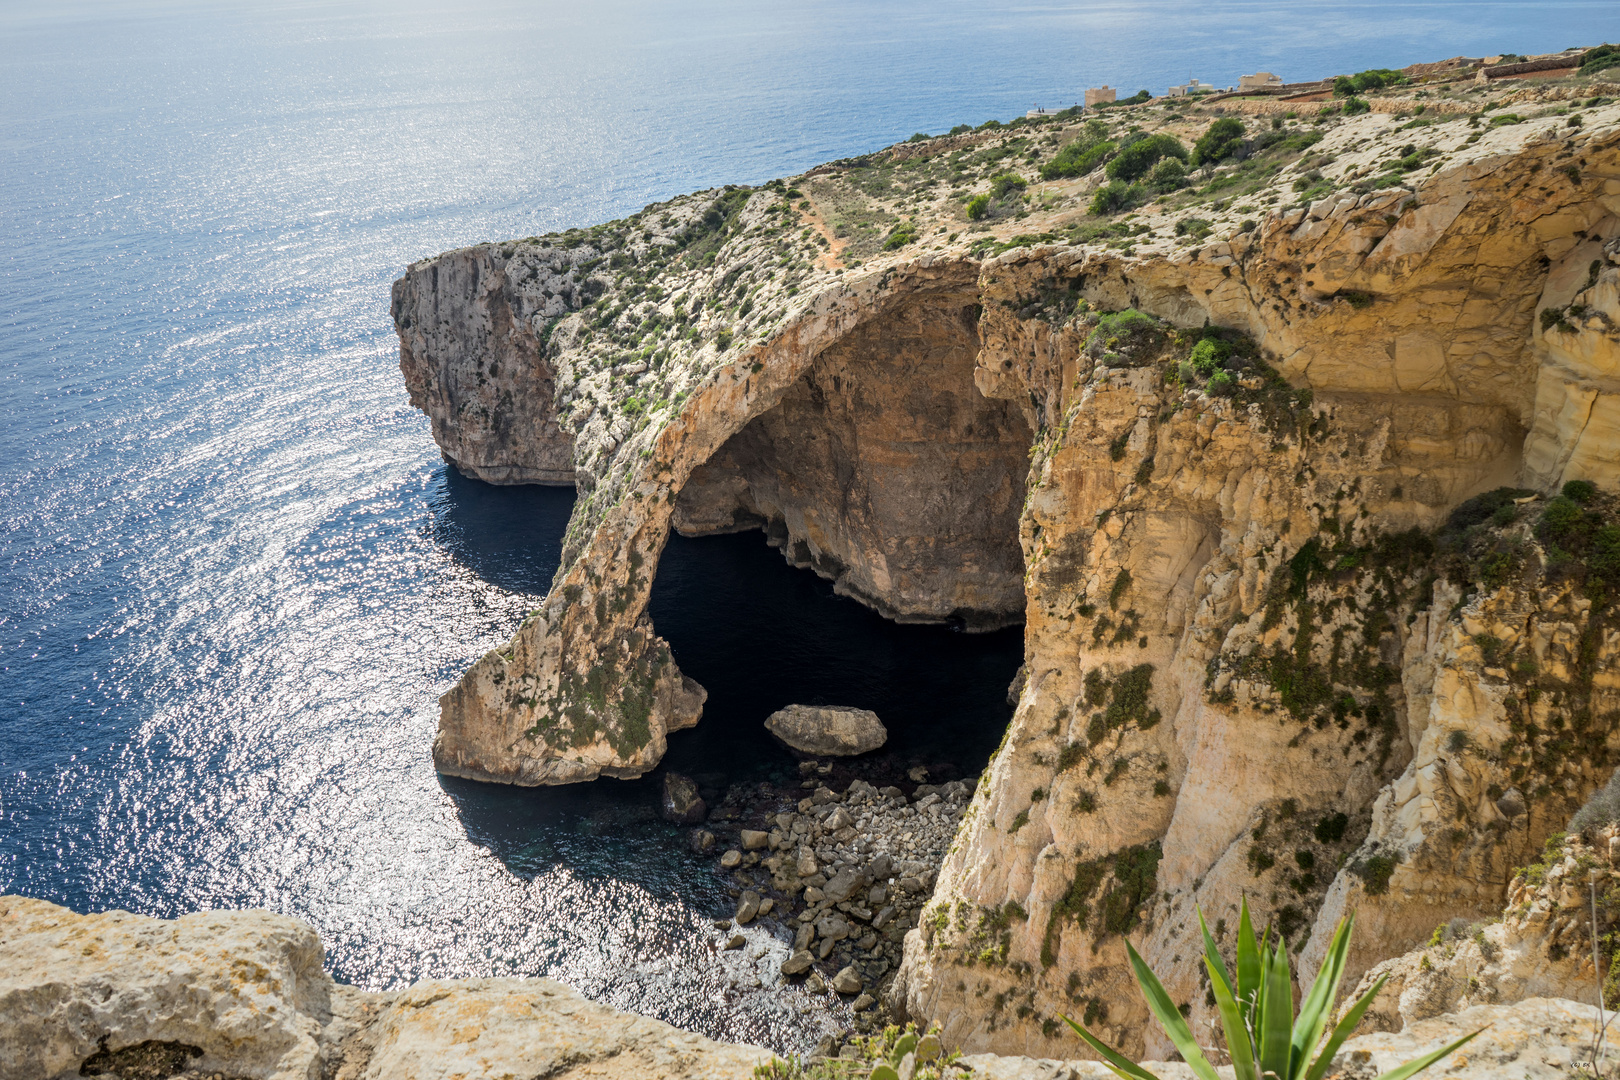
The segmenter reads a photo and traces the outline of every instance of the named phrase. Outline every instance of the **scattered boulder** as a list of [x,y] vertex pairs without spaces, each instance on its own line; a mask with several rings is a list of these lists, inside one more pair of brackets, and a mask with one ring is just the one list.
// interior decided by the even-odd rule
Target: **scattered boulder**
[[841,994],[859,994],[863,988],[863,983],[853,966],[846,966],[835,975],[832,981],[833,989]]
[[734,869],[739,866],[742,860],[742,853],[734,848],[725,852],[721,857],[721,866],[725,869]]
[[745,850],[757,850],[765,848],[769,841],[769,834],[763,831],[744,829],[740,831],[743,846]]
[[745,925],[758,915],[760,907],[761,899],[758,894],[750,890],[742,893],[736,911],[735,920],[738,925]]
[[689,838],[689,848],[693,853],[702,855],[710,853],[716,844],[716,836],[708,830],[698,829],[693,830]]
[[698,785],[690,778],[676,772],[666,772],[664,776],[660,813],[666,820],[679,824],[695,824],[703,822],[707,816],[707,806],[699,794]]
[[886,742],[887,732],[876,714],[871,711],[846,707],[820,707],[800,705],[791,705],[772,714],[765,722],[767,730],[790,748],[805,753],[829,756],[853,756],[876,750]]
[[740,933],[734,933],[727,942],[725,946],[725,950],[735,950],[742,949],[746,944],[746,937]]
[[863,1012],[869,1009],[876,1004],[876,1000],[870,993],[862,992],[855,1000],[852,1006],[853,1011],[858,1012]]
[[813,851],[807,847],[801,847],[798,852],[796,859],[796,871],[799,876],[805,878],[813,876],[820,870]]
[[822,890],[826,898],[836,904],[846,902],[863,883],[862,877],[849,870],[841,870],[827,883]]
[[789,958],[782,964],[781,971],[784,976],[796,976],[809,970],[814,962],[814,958],[806,948],[800,948],[795,950]]

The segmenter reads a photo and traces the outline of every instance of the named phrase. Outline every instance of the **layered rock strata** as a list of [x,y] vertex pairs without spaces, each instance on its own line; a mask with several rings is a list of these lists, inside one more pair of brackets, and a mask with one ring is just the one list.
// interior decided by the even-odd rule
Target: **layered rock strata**
[[[703,193],[591,232],[479,251],[515,290],[538,260],[606,291],[540,330],[555,398],[512,407],[555,416],[572,435],[580,502],[552,593],[506,647],[483,658],[445,698],[434,759],[445,772],[531,784],[637,773],[658,759],[667,732],[696,720],[702,691],[679,675],[644,611],[666,532],[764,528],[788,555],[892,616],[962,620],[1006,609],[1006,579],[1019,573],[1026,633],[1025,679],[1012,725],[946,859],[931,909],[910,937],[894,1004],[970,1049],[1044,1052],[1061,1033],[1059,1013],[1088,1014],[1129,1052],[1159,1054],[1122,960],[1129,935],[1200,1025],[1211,1018],[1193,948],[1194,905],[1227,937],[1240,895],[1285,930],[1308,977],[1339,915],[1362,912],[1352,975],[1426,938],[1438,921],[1497,910],[1513,874],[1613,767],[1619,643],[1603,568],[1620,466],[1620,106],[1485,126],[1461,117],[1414,125],[1388,112],[1322,123],[1229,209],[1164,202],[1132,223],[1099,224],[1076,210],[1102,175],[1057,183],[979,240],[918,239],[961,226],[960,205],[919,179],[1018,154],[1037,161],[1062,142],[1013,133],[862,162],[763,189]],[[904,197],[865,205],[899,239],[885,255],[850,206],[881,182]],[[817,223],[841,216],[851,233],[841,260],[817,253]],[[978,342],[970,393],[963,379],[969,325]],[[993,533],[1016,516],[1016,559]],[[1324,196],[1290,208],[1287,192],[1325,186]],[[1029,431],[1028,473],[1007,453]],[[1579,500],[1553,499],[1569,481],[1590,481]],[[998,494],[1021,478],[1011,516]]]

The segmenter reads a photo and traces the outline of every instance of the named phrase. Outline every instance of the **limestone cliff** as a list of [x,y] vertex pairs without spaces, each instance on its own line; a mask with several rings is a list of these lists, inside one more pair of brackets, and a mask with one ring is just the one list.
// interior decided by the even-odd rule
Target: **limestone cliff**
[[[434,758],[443,772],[530,784],[636,774],[658,761],[667,731],[697,721],[703,691],[679,674],[645,612],[666,532],[762,528],[786,554],[892,618],[1026,623],[1026,674],[1016,715],[942,870],[930,915],[911,936],[893,1003],[971,1049],[1048,1053],[1064,1013],[1086,1014],[1129,1051],[1157,1054],[1122,960],[1129,934],[1200,1024],[1210,1015],[1190,941],[1195,903],[1224,935],[1242,893],[1296,943],[1307,976],[1339,915],[1362,912],[1353,975],[1427,937],[1438,921],[1499,910],[1512,875],[1613,767],[1620,649],[1608,555],[1620,474],[1620,105],[1489,120],[1447,108],[1412,121],[1410,99],[1357,117],[1283,118],[1245,143],[1247,158],[1208,167],[1200,191],[1170,191],[1129,219],[1106,217],[1103,169],[1034,186],[1007,166],[1052,160],[1067,141],[1203,134],[1211,116],[1183,106],[1125,114],[1098,132],[1068,121],[917,143],[763,188],[702,192],[594,230],[463,252],[415,265],[396,289],[493,336],[429,342],[402,323],[402,361],[449,457],[462,460],[456,392],[494,355],[525,354],[483,390],[517,415],[470,429],[484,448],[523,426],[569,433],[580,500],[557,578],[541,609],[445,696]],[[452,265],[485,265],[455,299],[428,285]],[[512,382],[520,372],[553,388],[538,400]],[[567,313],[534,320],[543,298]]]

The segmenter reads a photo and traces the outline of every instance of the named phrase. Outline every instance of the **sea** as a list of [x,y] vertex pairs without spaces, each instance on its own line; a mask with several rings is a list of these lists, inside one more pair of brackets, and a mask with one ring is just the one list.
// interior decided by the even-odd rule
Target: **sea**
[[[439,778],[429,761],[439,696],[474,658],[506,639],[549,586],[573,496],[567,489],[487,486],[448,469],[400,384],[388,289],[408,262],[457,246],[603,222],[675,194],[730,182],[758,183],[923,133],[1074,104],[1091,85],[1157,91],[1193,76],[1222,86],[1259,69],[1293,80],[1466,54],[1533,53],[1620,37],[1620,6],[1611,1],[1081,0],[1007,4],[957,0],[603,0],[562,2],[18,2],[0,1],[0,888],[91,912],[117,908],[165,917],[216,907],[258,907],[306,919],[321,931],[336,978],[378,990],[441,977],[550,975],[595,998],[717,1037],[803,1050],[827,1021],[719,973],[705,936],[732,903],[708,862],[686,854],[683,831],[657,820],[655,778],[534,791]],[[670,764],[731,783],[794,782],[793,762],[759,732],[764,714],[793,700],[865,705],[885,716],[899,753],[982,769],[1010,718],[1005,689],[1022,656],[1019,629],[981,636],[884,622],[748,535],[672,541],[654,587],[651,613],[681,665],[712,693],[703,723],[671,738]]]

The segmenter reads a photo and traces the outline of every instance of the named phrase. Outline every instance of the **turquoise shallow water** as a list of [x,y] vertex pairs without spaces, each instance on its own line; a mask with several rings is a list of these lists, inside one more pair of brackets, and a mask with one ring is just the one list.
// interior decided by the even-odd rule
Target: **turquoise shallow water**
[[[439,694],[470,660],[505,637],[550,581],[570,492],[491,488],[448,474],[399,384],[387,289],[407,261],[457,245],[600,221],[679,192],[728,181],[760,181],[926,131],[1074,101],[1086,84],[1159,88],[1192,75],[1222,84],[1258,67],[1296,78],[1463,53],[1530,52],[1620,36],[1615,4],[1604,3],[766,3],[422,4],[0,4],[0,779],[0,886],[89,910],[119,907],[166,916],[207,906],[261,905],[315,922],[339,977],[379,988],[433,975],[554,974],[599,997],[717,1035],[799,1046],[811,1028],[766,1000],[729,991],[693,931],[726,901],[705,867],[679,854],[677,833],[651,818],[648,783],[528,793],[438,780],[427,758]],[[880,707],[909,753],[983,762],[1007,717],[1002,690],[1020,651],[1017,632],[980,638],[888,625],[787,567],[754,536],[672,543],[653,611],[684,665],[714,692],[706,724],[676,740],[671,759],[751,776],[783,767],[753,725],[774,703],[818,697]]]

